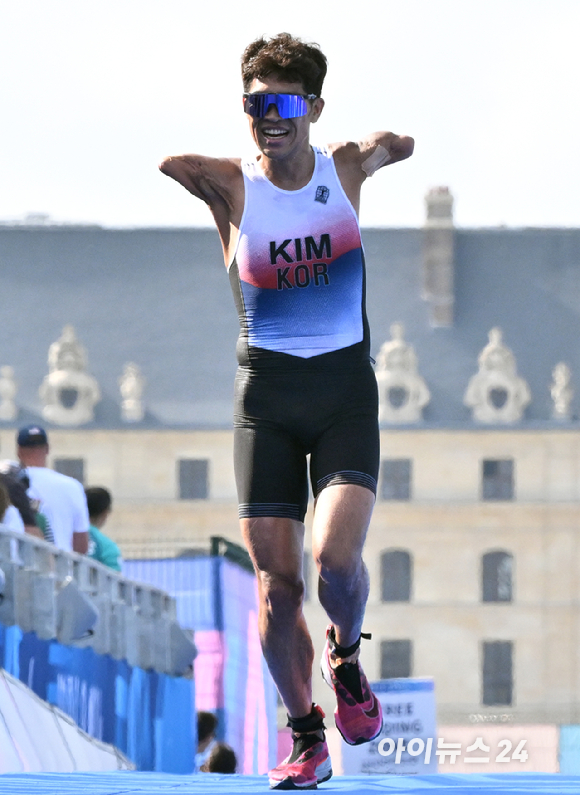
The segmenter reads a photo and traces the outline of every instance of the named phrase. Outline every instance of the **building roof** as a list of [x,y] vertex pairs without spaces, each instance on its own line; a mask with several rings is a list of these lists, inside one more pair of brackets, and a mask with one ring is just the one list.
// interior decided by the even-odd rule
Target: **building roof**
[[[18,388],[19,418],[12,425],[40,419],[41,405],[37,392],[47,371],[47,355],[50,344],[60,337],[63,327],[71,323],[88,354],[88,371],[98,380],[103,398],[95,408],[95,421],[86,427],[126,427],[120,418],[119,378],[126,362],[136,362],[146,379],[144,396],[147,412],[139,427],[229,427],[231,423],[237,318],[216,232],[209,229],[113,229],[59,226],[48,227],[0,226],[0,365],[13,365]],[[550,387],[553,367],[562,360],[571,367],[573,382],[580,374],[580,229],[455,229],[455,322],[451,328],[431,328],[427,303],[422,297],[422,229],[363,229],[367,268],[367,310],[371,327],[373,357],[390,334],[391,323],[398,321],[405,326],[405,339],[415,347],[421,373],[432,395],[423,413],[425,426],[474,428],[470,411],[462,403],[468,381],[477,371],[477,359],[493,326],[502,327],[504,342],[516,356],[518,372],[528,383],[533,396],[521,424],[551,422]],[[575,416],[580,404],[576,396],[573,405]]]

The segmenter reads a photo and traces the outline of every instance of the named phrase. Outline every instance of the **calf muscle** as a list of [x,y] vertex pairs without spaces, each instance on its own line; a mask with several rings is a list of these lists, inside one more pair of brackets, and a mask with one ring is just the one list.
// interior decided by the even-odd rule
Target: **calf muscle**
[[302,565],[304,527],[302,523],[290,519],[267,517],[241,520],[241,531],[255,568],[258,581],[259,609],[259,632],[264,656],[282,699],[292,717],[302,717],[310,713],[312,701],[311,673],[314,654],[312,643],[302,611],[304,592]]

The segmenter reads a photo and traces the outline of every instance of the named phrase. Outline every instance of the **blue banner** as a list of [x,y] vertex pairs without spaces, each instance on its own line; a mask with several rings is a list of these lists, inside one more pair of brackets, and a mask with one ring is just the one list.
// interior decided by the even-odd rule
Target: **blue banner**
[[116,660],[107,655],[98,655],[92,649],[64,646],[55,641],[40,640],[34,633],[24,633],[17,627],[5,627],[0,624],[0,666],[27,685],[41,698],[65,712],[88,734],[115,746],[134,762],[139,770],[175,773],[193,773],[197,739],[196,734],[193,680],[174,677],[130,666],[123,660]]
[[218,718],[217,738],[226,742],[234,749],[238,762],[238,773],[261,774],[275,766],[277,748],[276,707],[276,690],[262,654],[258,630],[258,606],[256,577],[252,574],[224,557],[199,557],[191,558],[123,561],[123,574],[130,579],[148,583],[166,591],[176,599],[177,617],[181,627],[193,630],[198,654],[194,664],[196,684],[196,709],[214,713]]

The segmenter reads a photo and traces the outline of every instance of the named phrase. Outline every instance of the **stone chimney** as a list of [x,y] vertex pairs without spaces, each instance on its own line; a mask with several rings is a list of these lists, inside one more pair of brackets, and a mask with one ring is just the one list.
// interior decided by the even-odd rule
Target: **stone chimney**
[[431,326],[447,328],[452,327],[454,318],[454,248],[453,199],[448,187],[438,187],[430,190],[426,196],[426,220],[423,231],[423,289],[422,296],[429,304],[429,318]]

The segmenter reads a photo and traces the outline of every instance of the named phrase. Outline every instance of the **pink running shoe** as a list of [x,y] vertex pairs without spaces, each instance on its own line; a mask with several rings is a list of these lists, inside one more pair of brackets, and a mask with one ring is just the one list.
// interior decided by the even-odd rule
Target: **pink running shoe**
[[[372,741],[380,734],[382,727],[382,709],[380,703],[371,690],[367,679],[359,662],[344,663],[333,669],[330,654],[337,646],[334,635],[334,626],[327,627],[326,642],[321,661],[321,669],[324,680],[335,692],[337,699],[337,706],[334,713],[336,725],[345,742],[351,745],[357,745]],[[356,645],[349,654],[343,656],[350,656],[356,649]]]
[[[321,738],[315,733],[302,733],[292,730],[293,748],[289,756],[275,768],[269,772],[270,789],[292,790],[297,789],[316,789],[318,784],[330,779],[332,775],[332,767],[326,740]],[[311,715],[297,721],[295,723],[316,724],[323,730],[323,723],[324,713],[320,707],[314,704]]]

